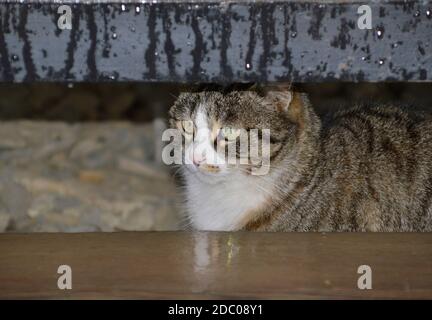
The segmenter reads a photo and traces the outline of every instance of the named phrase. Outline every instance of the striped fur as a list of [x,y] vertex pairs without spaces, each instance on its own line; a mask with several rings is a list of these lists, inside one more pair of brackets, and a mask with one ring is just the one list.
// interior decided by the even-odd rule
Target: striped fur
[[[414,114],[395,106],[363,106],[345,110],[320,120],[304,95],[293,92],[289,101],[275,101],[270,91],[261,95],[251,91],[224,93],[216,92],[184,93],[171,110],[172,121],[189,117],[198,103],[206,105],[209,116],[216,118],[220,123],[251,128],[271,128],[272,145],[270,173],[265,177],[247,177],[248,189],[256,194],[245,194],[238,190],[238,198],[253,199],[260,193],[261,199],[254,209],[248,208],[234,224],[224,224],[217,230],[284,231],[432,231],[432,120],[430,116],[418,113]],[[223,217],[230,209],[229,205],[220,205],[220,209],[213,207],[208,219]],[[219,201],[223,201],[225,188],[222,183],[220,188],[214,187],[211,192],[217,192]],[[212,230],[210,222],[195,228]],[[208,210],[205,200],[197,212]],[[232,176],[238,180],[240,172],[232,171]],[[233,198],[233,190],[226,194],[226,199]],[[206,197],[206,194],[196,194],[188,197]],[[289,104],[287,109],[281,108],[285,103]],[[231,209],[235,210],[234,200]]]

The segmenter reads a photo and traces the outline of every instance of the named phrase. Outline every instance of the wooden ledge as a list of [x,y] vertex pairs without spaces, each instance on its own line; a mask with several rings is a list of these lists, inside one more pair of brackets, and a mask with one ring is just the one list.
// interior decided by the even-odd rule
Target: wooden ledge
[[[37,234],[0,234],[0,298],[154,298],[183,298],[416,298],[432,298],[432,234],[340,234],[274,233],[227,233],[146,232],[138,233]],[[356,282],[360,276],[357,272],[359,265],[369,265],[372,270],[372,290],[359,290]],[[59,265],[69,265],[72,270],[72,290],[60,290],[57,286]]]

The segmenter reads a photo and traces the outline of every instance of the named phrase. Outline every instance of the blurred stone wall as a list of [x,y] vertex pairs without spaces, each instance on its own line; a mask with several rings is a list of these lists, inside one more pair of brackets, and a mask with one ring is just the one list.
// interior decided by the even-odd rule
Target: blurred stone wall
[[166,114],[166,110],[176,95],[167,95],[160,86],[114,85],[86,85],[35,84],[31,85],[0,85],[0,231],[23,232],[66,232],[144,230],[173,230],[179,227],[179,213],[177,191],[170,169],[158,162],[161,144],[161,124],[153,120]]
[[177,191],[170,172],[167,167],[155,161],[155,141],[154,129],[151,123],[137,125],[126,122],[114,122],[70,124],[59,122],[31,121],[0,122],[0,231],[10,231],[31,232],[35,231],[56,232],[110,231],[131,230],[172,230],[178,228],[179,211],[176,205]]

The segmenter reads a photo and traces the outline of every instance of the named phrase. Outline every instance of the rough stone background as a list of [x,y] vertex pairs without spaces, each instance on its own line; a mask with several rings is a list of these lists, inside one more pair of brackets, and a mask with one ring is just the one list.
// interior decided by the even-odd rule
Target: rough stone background
[[65,231],[70,232],[136,230],[170,230],[178,228],[178,218],[176,206],[176,187],[168,169],[155,161],[154,149],[154,127],[149,124],[137,125],[125,122],[67,124],[59,122],[14,121],[0,123],[0,231],[43,231],[50,232]]
[[[64,232],[142,230],[171,230],[179,228],[181,219],[180,197],[172,170],[158,162],[161,147],[160,138],[167,111],[181,88],[171,85],[98,84],[63,85],[55,84],[35,84],[31,85],[0,85],[0,232]],[[423,108],[432,107],[431,84],[362,84],[354,85],[332,83],[328,84],[304,86],[320,114],[360,100],[408,103]]]

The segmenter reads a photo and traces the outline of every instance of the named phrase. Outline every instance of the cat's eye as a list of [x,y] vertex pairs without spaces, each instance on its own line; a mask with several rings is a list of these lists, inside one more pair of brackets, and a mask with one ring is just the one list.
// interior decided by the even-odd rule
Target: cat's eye
[[193,121],[189,120],[181,120],[183,121],[179,121],[177,125],[178,125],[179,129],[180,129],[187,140],[191,140],[193,137],[194,129],[194,125]]
[[193,121],[187,120],[183,120],[185,121],[181,121],[182,128],[184,132],[189,134],[193,134],[194,128],[194,126]]
[[225,139],[226,141],[231,142],[235,141],[240,134],[240,129],[233,128],[229,127],[225,127],[220,130],[221,138]]

